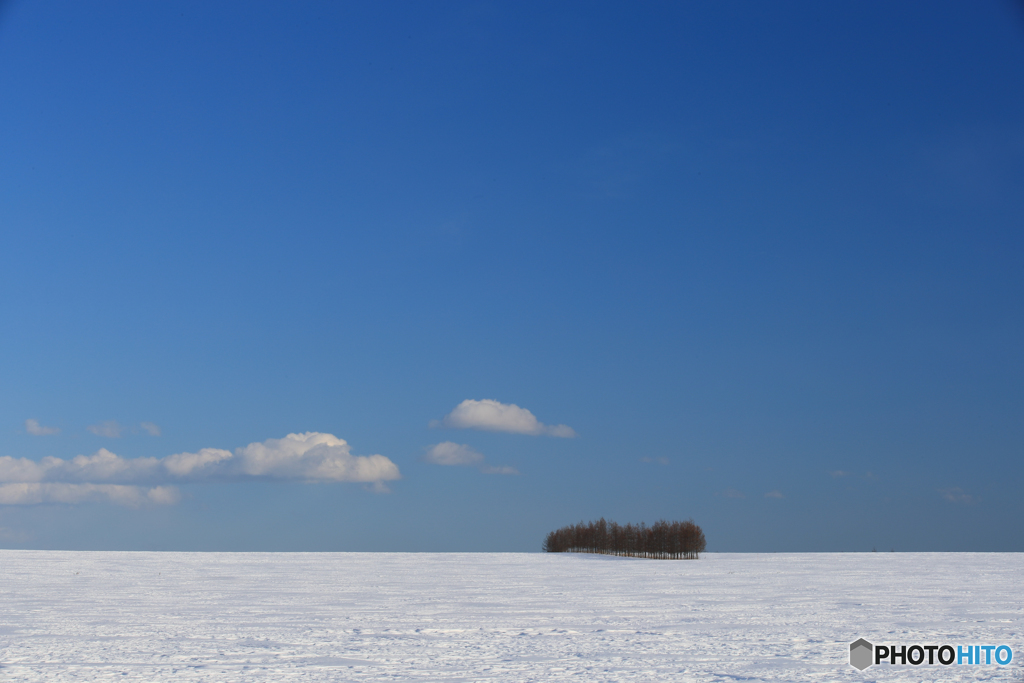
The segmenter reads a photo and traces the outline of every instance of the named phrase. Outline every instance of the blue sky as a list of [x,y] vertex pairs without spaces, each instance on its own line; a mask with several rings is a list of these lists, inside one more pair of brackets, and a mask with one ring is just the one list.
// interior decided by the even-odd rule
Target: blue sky
[[0,546],[67,549],[534,551],[553,527],[602,516],[622,522],[694,517],[717,551],[1024,550],[1024,361],[1024,8],[995,0],[975,3],[492,3],[6,3],[0,10],[0,457]]

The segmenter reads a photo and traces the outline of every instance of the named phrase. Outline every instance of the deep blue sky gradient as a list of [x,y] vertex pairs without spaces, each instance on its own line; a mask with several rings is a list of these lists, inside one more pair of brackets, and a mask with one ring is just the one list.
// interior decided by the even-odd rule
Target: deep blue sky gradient
[[[603,515],[623,522],[692,517],[705,528],[711,551],[1024,550],[1024,303],[1024,10],[1012,2],[548,3],[33,3],[7,2],[0,19],[0,456],[69,458],[105,447],[126,458],[239,446],[300,431],[329,432],[349,441],[355,454],[383,453],[402,469],[389,494],[373,494],[354,484],[246,483],[187,485],[177,506],[134,510],[104,504],[0,506],[0,544],[8,547],[236,550],[537,550],[548,529]],[[520,404],[546,423],[571,425],[580,436],[566,439],[427,428],[466,398]],[[424,448],[445,439],[468,444],[521,476],[499,476],[423,462]],[[104,420],[159,423],[163,436],[97,437],[84,428]],[[24,433],[27,417],[63,430],[45,438]]]

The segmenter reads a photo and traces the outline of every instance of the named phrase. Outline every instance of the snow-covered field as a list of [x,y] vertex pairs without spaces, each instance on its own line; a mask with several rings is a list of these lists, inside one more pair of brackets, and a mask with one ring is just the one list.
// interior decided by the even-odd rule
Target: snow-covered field
[[[0,680],[5,681],[478,681],[944,680],[1022,680],[1024,652],[1024,554],[709,554],[697,561],[662,561],[562,554],[167,553],[0,551]],[[848,665],[849,643],[861,636],[875,643],[1008,643],[1015,652],[1010,666],[874,666],[861,673]]]

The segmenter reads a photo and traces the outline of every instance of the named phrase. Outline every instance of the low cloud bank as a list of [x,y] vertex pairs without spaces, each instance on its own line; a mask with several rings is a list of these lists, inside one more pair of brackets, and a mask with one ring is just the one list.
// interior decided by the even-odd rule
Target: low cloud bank
[[570,427],[564,424],[554,425],[547,425],[537,420],[531,411],[513,404],[504,404],[492,399],[477,400],[466,399],[440,421],[432,421],[429,426],[463,429],[472,429],[569,438],[576,436],[576,432]]
[[47,503],[65,503],[108,502],[133,507],[138,507],[146,502],[163,505],[174,504],[180,500],[180,494],[175,486],[159,486],[147,489],[141,487],[112,484],[30,483],[12,483],[0,485],[0,505],[25,505]]
[[161,484],[210,480],[252,479],[300,480],[314,482],[354,482],[372,484],[375,491],[387,490],[383,482],[401,478],[399,468],[383,455],[353,456],[347,442],[330,434],[308,432],[255,443],[232,451],[209,448],[157,458],[122,458],[106,449],[101,449],[91,456],[80,455],[68,460],[52,457],[36,461],[25,458],[0,457],[0,504],[28,504],[50,502],[75,503],[101,500],[129,505],[145,503],[172,504],[180,498],[173,486],[156,486],[145,491],[137,484]]

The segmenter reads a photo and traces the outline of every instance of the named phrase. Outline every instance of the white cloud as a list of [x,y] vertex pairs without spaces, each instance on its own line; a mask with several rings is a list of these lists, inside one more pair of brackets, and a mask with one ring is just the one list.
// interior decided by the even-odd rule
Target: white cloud
[[440,421],[432,421],[430,427],[466,428],[490,431],[496,431],[535,435],[545,435],[557,437],[576,437],[576,432],[568,425],[544,425],[528,410],[513,404],[504,404],[492,399],[476,400],[466,399]]
[[773,490],[768,492],[764,494],[766,498],[772,498],[781,499],[785,497],[781,492],[777,490]]
[[742,492],[732,488],[728,488],[722,493],[725,497],[739,499],[744,499],[746,496]]
[[449,466],[455,465],[479,467],[481,472],[488,474],[516,475],[520,474],[515,468],[508,466],[492,466],[486,465],[484,455],[467,445],[447,441],[428,447],[424,460],[433,464]]
[[171,505],[180,501],[180,493],[176,487],[172,486],[158,486],[152,488],[147,491],[147,496],[152,503],[167,505]]
[[238,471],[246,475],[324,481],[375,482],[400,479],[399,469],[391,460],[381,455],[351,456],[348,443],[330,434],[307,432],[303,434],[290,434],[282,439],[271,439],[261,443],[253,443],[243,448],[236,449],[233,461]]
[[76,483],[10,483],[0,485],[0,505],[23,505],[47,503],[63,503],[68,504],[90,502],[108,502],[131,507],[137,507],[147,501],[158,504],[170,504],[178,501],[177,490],[172,487],[158,487],[145,491],[142,487],[112,484]]
[[232,452],[221,449],[205,448],[195,453],[185,452],[168,456],[162,460],[163,467],[172,475],[176,477],[187,477],[193,473],[207,473],[215,471],[219,464],[234,457]]
[[837,478],[849,476],[849,472],[844,471],[840,470],[835,470],[830,472],[830,474],[833,478]]
[[113,438],[117,438],[121,436],[123,429],[115,420],[109,420],[96,425],[91,425],[87,427],[88,431],[98,436]]
[[435,445],[429,448],[424,459],[430,463],[440,465],[478,465],[484,461],[483,455],[467,445],[447,441]]
[[648,463],[655,463],[663,465],[668,465],[670,460],[666,457],[661,457],[653,458],[646,456],[640,458],[641,462]]
[[38,436],[51,435],[59,433],[60,429],[55,427],[49,427],[41,425],[36,419],[27,419],[24,424],[26,432],[31,435]]
[[146,492],[131,484],[149,484],[224,479],[294,479],[315,482],[355,482],[372,484],[375,490],[386,490],[382,482],[401,478],[398,467],[383,455],[353,456],[347,442],[330,434],[307,432],[251,444],[233,451],[206,448],[194,453],[180,453],[161,458],[123,458],[103,448],[90,456],[80,455],[68,460],[49,456],[38,461],[25,458],[0,457],[0,504],[24,504],[30,502],[83,502],[101,500],[136,505],[146,501],[170,505],[179,499],[176,488],[159,485]]
[[66,482],[99,481],[124,483],[150,479],[156,475],[161,461],[155,458],[124,459],[109,451],[102,448],[91,456],[78,455],[70,460],[48,457],[35,461],[25,458],[0,457],[0,482],[32,482],[53,481]]
[[161,436],[161,430],[159,426],[154,423],[150,422],[141,422],[140,427],[150,435],[153,436]]

